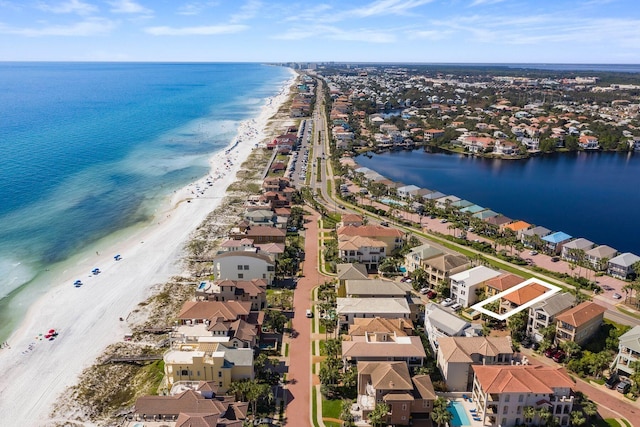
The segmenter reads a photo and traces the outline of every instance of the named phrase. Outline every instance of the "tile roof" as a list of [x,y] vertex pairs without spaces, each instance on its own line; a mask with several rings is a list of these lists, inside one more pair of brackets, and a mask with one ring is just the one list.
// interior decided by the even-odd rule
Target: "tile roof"
[[634,327],[624,334],[620,336],[619,341],[619,345],[626,347],[640,353],[640,325]]
[[525,280],[519,276],[515,275],[511,273],[506,273],[488,280],[485,283],[486,286],[497,290],[501,292],[511,288],[523,282]]
[[547,299],[543,301],[537,303],[530,308],[533,310],[542,310],[550,316],[554,316],[562,312],[571,307],[575,304],[575,297],[569,293],[567,292],[561,294],[559,293],[553,295]]
[[524,365],[472,365],[477,380],[480,384],[484,393],[525,393],[548,394],[554,393],[554,389],[559,388],[572,388],[574,384],[570,377],[566,373],[563,368],[556,367]]
[[413,387],[407,365],[404,361],[392,362],[365,362],[361,361],[357,363],[357,370],[359,375],[371,377],[371,385],[377,390],[413,390]]
[[550,290],[546,287],[537,283],[531,283],[528,285],[513,291],[503,296],[502,298],[519,306],[525,304]]
[[437,397],[429,375],[417,375],[412,378],[415,388],[415,390],[419,396],[415,396],[427,400],[435,400]]
[[572,308],[557,316],[556,315],[556,320],[569,324],[575,327],[580,326],[588,322],[597,317],[601,317],[606,310],[605,308],[593,302],[586,301]]
[[183,320],[197,319],[198,320],[222,318],[225,320],[235,320],[240,316],[249,314],[251,309],[251,302],[235,301],[228,301],[224,302],[214,301],[186,301],[183,305],[177,317]]
[[336,268],[337,272],[337,276],[339,280],[360,279],[367,279],[368,277],[366,266],[363,264],[342,263],[344,264],[337,264]]
[[518,231],[528,229],[532,225],[528,223],[523,221],[517,221],[512,223],[505,226],[505,228],[507,228],[517,232]]
[[354,318],[354,325],[350,325],[348,335],[353,336],[363,336],[368,333],[384,332],[394,334],[397,336],[407,336],[406,330],[413,330],[413,324],[410,319],[398,318],[384,318],[376,317],[374,318]]
[[452,363],[473,363],[472,354],[479,354],[488,357],[494,357],[500,354],[513,354],[510,337],[483,337],[442,337],[438,339],[439,351],[447,362]]
[[405,298],[337,298],[337,313],[341,314],[356,313],[356,314],[361,313],[374,314],[379,313],[406,314],[410,314],[410,309]]
[[386,358],[391,357],[406,358],[413,357],[426,358],[425,350],[419,337],[415,336],[395,337],[395,341],[367,341],[367,337],[352,337],[352,341],[342,341],[342,357],[347,357],[356,358],[365,357],[370,358],[375,357]]
[[609,263],[625,267],[629,267],[639,261],[640,261],[640,257],[632,253],[627,252],[617,256],[609,260]]
[[396,237],[401,238],[405,235],[403,232],[392,227],[387,227],[376,225],[370,225],[356,226],[348,225],[339,228],[337,232],[338,236],[354,236],[371,237],[373,238],[382,236],[387,237]]

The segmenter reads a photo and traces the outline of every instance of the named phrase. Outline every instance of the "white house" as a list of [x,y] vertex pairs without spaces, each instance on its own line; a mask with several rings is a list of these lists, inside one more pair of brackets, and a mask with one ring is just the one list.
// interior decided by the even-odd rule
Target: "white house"
[[402,318],[409,319],[411,315],[411,310],[406,298],[337,298],[336,302],[337,306],[336,311],[339,317],[339,327],[347,327],[354,323],[354,318],[372,318],[376,317],[385,318]]
[[220,254],[216,256],[213,260],[214,275],[216,279],[229,280],[243,280],[262,279],[266,281],[267,285],[271,285],[275,274],[275,262],[271,260],[269,256],[260,253],[240,251],[233,251]]
[[500,272],[484,266],[478,266],[450,276],[451,289],[451,298],[460,304],[464,307],[468,307],[476,302],[478,298],[476,290],[481,289],[486,281],[500,275]]
[[610,259],[608,263],[607,269],[607,273],[612,276],[618,278],[625,279],[634,273],[633,266],[636,262],[640,261],[640,257],[632,253],[627,252]]
[[397,188],[397,193],[398,197],[405,199],[408,199],[415,195],[420,189],[420,187],[413,185],[408,185]]

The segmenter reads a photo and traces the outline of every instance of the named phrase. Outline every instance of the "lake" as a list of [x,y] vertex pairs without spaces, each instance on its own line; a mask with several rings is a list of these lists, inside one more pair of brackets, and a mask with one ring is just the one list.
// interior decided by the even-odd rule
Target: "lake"
[[449,153],[428,153],[421,150],[390,152],[357,157],[356,161],[361,165],[376,171],[392,180],[454,195],[495,211],[513,219],[519,219],[557,231],[563,231],[574,237],[584,237],[598,244],[607,244],[622,252],[640,253],[640,232],[635,228],[640,215],[640,155],[636,153],[612,153],[596,152],[560,153],[521,160],[488,159]]

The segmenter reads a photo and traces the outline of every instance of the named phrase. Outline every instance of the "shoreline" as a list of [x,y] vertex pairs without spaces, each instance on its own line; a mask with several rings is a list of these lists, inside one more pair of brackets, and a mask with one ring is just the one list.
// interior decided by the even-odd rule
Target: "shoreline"
[[[26,425],[41,425],[47,422],[52,408],[61,392],[73,385],[84,368],[92,364],[109,344],[120,341],[128,329],[126,323],[118,320],[128,316],[138,304],[150,295],[153,287],[184,271],[181,265],[185,243],[206,217],[220,205],[242,164],[258,144],[266,138],[266,129],[270,119],[287,99],[296,74],[292,71],[277,94],[267,98],[257,116],[241,121],[235,136],[227,146],[209,157],[209,174],[170,194],[158,207],[154,219],[145,226],[133,226],[115,233],[116,236],[128,236],[119,242],[111,236],[101,240],[84,252],[73,257],[74,267],[62,271],[56,279],[57,285],[47,290],[31,305],[19,326],[12,332],[8,342],[11,347],[0,350],[0,368],[5,373],[0,388],[0,408],[4,419],[22,422]],[[51,329],[55,329],[59,334],[52,342],[42,338]],[[84,283],[79,289],[71,284],[79,278]],[[97,266],[102,272],[94,276],[89,272]],[[94,251],[101,243],[107,243],[107,247]],[[119,253],[123,259],[116,261],[113,257]]]

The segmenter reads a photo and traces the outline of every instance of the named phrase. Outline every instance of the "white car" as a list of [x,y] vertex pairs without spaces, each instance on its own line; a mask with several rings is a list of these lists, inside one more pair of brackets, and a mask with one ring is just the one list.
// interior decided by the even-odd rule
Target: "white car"
[[441,305],[445,307],[447,307],[453,304],[454,303],[452,299],[450,298],[446,298],[445,300],[441,301]]
[[462,309],[462,305],[460,303],[456,303],[452,305],[451,304],[451,309],[456,310],[456,311],[460,309],[461,307]]

